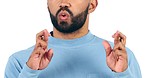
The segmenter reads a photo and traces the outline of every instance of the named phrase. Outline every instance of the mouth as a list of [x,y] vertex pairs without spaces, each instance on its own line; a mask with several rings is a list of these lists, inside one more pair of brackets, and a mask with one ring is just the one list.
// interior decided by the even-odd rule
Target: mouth
[[70,16],[68,12],[64,11],[61,11],[58,15],[58,19],[62,21],[64,21],[68,20]]

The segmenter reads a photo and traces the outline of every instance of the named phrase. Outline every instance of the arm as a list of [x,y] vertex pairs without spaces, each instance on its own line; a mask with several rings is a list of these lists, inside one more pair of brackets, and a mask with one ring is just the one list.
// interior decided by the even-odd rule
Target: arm
[[127,48],[126,51],[127,51],[128,59],[128,68],[124,71],[120,73],[114,72],[114,76],[117,78],[142,78],[141,73],[141,71],[138,63],[132,51]]
[[29,68],[26,64],[22,67],[19,62],[15,57],[13,54],[12,57],[11,55],[6,66],[4,78],[37,78],[37,77],[40,72],[39,70],[33,70]]
[[135,57],[131,51],[125,47],[126,41],[126,36],[122,34],[123,33],[117,31],[113,36],[114,40],[114,45],[112,49],[111,45],[106,41],[103,41],[103,44],[106,51],[106,61],[109,68],[113,71],[115,78],[141,78],[141,75],[139,66]]
[[[47,49],[48,43],[48,38],[49,34],[47,30],[45,30],[41,31],[41,32],[37,34],[36,39],[36,44],[32,53],[30,56],[30,57],[27,62],[23,65],[21,65],[20,61],[17,60],[13,54],[11,57],[10,57],[6,67],[5,74],[5,78],[37,78],[41,70],[45,69],[48,65],[49,64],[51,59],[53,55],[53,53],[52,49],[47,50],[49,49]],[[22,55],[21,55],[22,57],[24,56]]]

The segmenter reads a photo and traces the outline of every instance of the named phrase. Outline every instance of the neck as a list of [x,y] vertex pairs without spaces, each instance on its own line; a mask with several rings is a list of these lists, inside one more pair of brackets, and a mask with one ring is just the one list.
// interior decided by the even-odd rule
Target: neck
[[55,38],[65,39],[69,40],[67,39],[72,39],[79,38],[87,34],[88,32],[88,15],[86,20],[85,23],[82,28],[72,33],[66,33],[66,34],[58,31],[55,27],[53,30],[53,34]]

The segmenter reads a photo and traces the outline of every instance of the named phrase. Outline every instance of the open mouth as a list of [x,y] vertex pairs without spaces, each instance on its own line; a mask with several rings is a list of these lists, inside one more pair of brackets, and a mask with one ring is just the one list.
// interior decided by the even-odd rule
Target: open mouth
[[64,11],[62,11],[58,14],[58,18],[63,21],[68,20],[69,16],[70,16],[68,12]]

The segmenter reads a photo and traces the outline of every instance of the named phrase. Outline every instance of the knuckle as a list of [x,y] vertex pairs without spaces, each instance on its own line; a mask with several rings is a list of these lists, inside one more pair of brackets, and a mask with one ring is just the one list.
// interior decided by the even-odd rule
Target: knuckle
[[38,40],[36,44],[36,46],[44,48],[44,49],[47,48],[48,43],[45,42],[41,40]]
[[39,41],[37,41],[36,44],[37,47],[41,47],[41,42]]
[[37,48],[35,53],[40,54],[38,53],[43,53],[44,50],[40,47]]
[[126,37],[127,36],[123,35],[123,38],[126,39]]
[[42,49],[43,48],[39,47],[38,46],[37,51],[41,51]]
[[37,32],[36,37],[38,37],[40,33],[38,33]]

